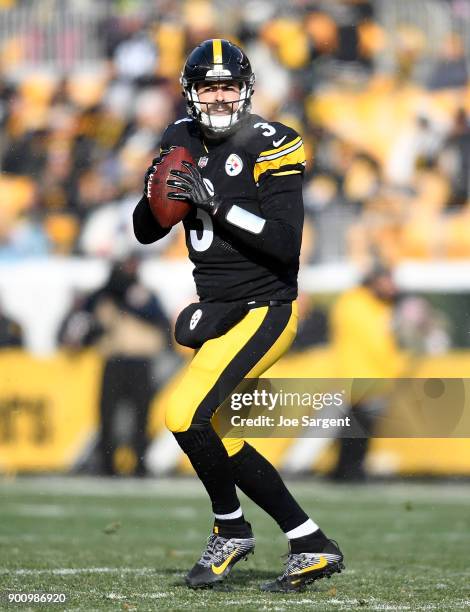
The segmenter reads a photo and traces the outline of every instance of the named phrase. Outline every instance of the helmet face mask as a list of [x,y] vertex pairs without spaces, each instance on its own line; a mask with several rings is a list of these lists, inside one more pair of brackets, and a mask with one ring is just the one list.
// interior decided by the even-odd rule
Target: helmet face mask
[[[194,110],[193,115],[204,127],[215,134],[222,134],[227,133],[232,130],[239,122],[242,117],[249,112],[251,105],[248,93],[248,88],[245,83],[239,84],[240,89],[238,98],[230,101],[216,102],[202,102],[197,90],[198,84],[194,84],[189,91],[189,95],[191,98],[191,106]],[[223,114],[218,111],[222,107],[226,111]],[[207,80],[204,84],[210,84]]]
[[[187,101],[188,114],[192,117],[211,135],[226,135],[237,129],[242,118],[250,112],[255,77],[253,73],[248,59],[240,48],[226,40],[216,39],[203,42],[191,52],[185,64],[181,77],[183,93]],[[220,86],[225,82],[230,84],[237,83],[240,89],[238,99],[220,102],[214,101],[201,101],[198,92],[199,85],[208,86],[216,84]]]

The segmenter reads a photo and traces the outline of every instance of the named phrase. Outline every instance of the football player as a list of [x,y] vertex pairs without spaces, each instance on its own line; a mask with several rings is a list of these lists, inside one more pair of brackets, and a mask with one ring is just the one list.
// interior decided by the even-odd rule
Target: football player
[[[226,40],[214,39],[203,42],[189,54],[180,79],[189,115],[170,125],[163,135],[160,155],[147,171],[144,194],[133,214],[135,234],[140,243],[150,243],[165,236],[170,230],[160,227],[151,212],[146,195],[148,181],[172,146],[187,147],[197,164],[184,163],[185,171],[173,170],[167,182],[172,200],[186,200],[191,206],[191,211],[183,220],[189,257],[194,264],[194,276],[203,318],[205,305],[220,304],[220,312],[229,312],[234,303],[246,305],[246,313],[237,323],[202,344],[183,374],[182,380],[166,408],[166,424],[189,459],[210,498],[214,515],[213,531],[200,558],[187,575],[186,582],[192,588],[209,586],[224,579],[236,563],[254,551],[255,540],[250,524],[246,521],[237,494],[237,487],[268,513],[288,537],[289,552],[283,574],[261,587],[266,591],[298,591],[307,583],[342,570],[343,556],[336,543],[327,537],[294,499],[274,467],[245,440],[218,436],[213,418],[219,406],[245,377],[258,377],[287,351],[295,336],[297,325],[297,279],[303,222],[302,177],[306,165],[302,138],[291,128],[250,113],[250,103],[255,80],[248,58],[239,47]],[[197,325],[198,319],[193,317],[190,325]]]

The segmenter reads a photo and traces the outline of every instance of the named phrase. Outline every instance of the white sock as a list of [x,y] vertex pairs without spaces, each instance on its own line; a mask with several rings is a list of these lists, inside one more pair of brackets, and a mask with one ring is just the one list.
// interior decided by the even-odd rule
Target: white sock
[[238,518],[240,518],[243,514],[241,507],[241,506],[238,509],[231,513],[227,514],[214,514],[215,518],[221,520],[230,520]]
[[293,539],[302,537],[313,533],[317,531],[319,527],[313,520],[309,519],[297,527],[285,533],[288,539]]

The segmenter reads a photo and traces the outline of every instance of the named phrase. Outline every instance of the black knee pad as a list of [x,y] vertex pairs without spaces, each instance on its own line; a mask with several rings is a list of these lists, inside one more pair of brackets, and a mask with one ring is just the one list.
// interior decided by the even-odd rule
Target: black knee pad
[[189,429],[183,432],[175,432],[174,436],[179,446],[186,454],[197,451],[207,446],[211,441],[217,435],[211,425],[207,426],[194,424],[196,425],[191,425]]

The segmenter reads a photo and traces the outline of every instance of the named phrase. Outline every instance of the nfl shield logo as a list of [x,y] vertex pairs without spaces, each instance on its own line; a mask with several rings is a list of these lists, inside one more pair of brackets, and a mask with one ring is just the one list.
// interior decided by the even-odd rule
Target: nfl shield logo
[[203,168],[207,165],[208,161],[208,157],[204,156],[205,157],[200,157],[198,161],[198,167],[202,169]]

